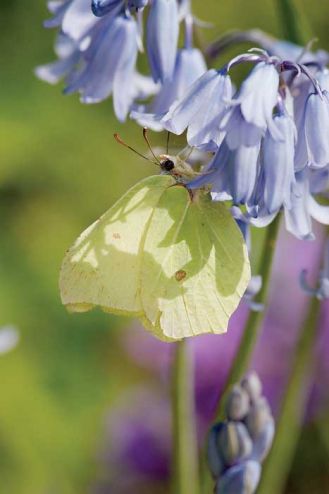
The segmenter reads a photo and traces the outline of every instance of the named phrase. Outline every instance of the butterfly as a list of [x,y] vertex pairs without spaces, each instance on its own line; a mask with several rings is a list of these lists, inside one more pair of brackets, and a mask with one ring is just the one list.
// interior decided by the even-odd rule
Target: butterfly
[[187,177],[168,154],[158,161],[172,160],[174,166],[165,173],[145,178],[132,187],[104,214],[83,232],[66,254],[60,272],[60,290],[62,301],[70,311],[83,312],[98,306],[107,312],[139,318],[146,329],[162,341],[173,341],[204,333],[222,333],[226,331],[230,317],[237,307],[247,287],[250,277],[250,269],[247,248],[239,228],[224,203],[213,201],[207,190],[190,191],[179,179]]

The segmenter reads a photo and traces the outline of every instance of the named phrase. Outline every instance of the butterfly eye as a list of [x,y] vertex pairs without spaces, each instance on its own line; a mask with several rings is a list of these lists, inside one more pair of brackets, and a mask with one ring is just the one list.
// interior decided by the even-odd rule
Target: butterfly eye
[[161,162],[161,169],[168,172],[174,169],[175,167],[175,165],[173,161],[169,159],[167,159]]

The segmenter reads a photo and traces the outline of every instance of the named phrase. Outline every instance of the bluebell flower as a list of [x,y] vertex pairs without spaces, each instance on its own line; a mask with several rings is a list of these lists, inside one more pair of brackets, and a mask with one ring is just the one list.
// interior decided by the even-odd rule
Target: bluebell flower
[[51,84],[55,84],[72,72],[80,60],[81,58],[80,51],[77,45],[77,42],[62,33],[58,35],[55,45],[55,51],[59,59],[54,62],[36,67],[35,74],[41,79]]
[[308,271],[305,269],[301,272],[300,277],[300,283],[302,288],[308,295],[317,297],[320,300],[329,299],[329,239],[326,240],[324,254],[323,267],[320,274],[317,286],[315,287],[310,286],[307,280]]
[[299,239],[310,240],[314,239],[314,235],[312,229],[312,218],[313,218],[323,224],[329,224],[329,207],[321,205],[313,198],[310,186],[310,180],[311,172],[308,168],[295,174],[296,181],[293,187],[293,193],[291,197],[292,204],[290,209],[285,208],[285,213],[286,229]]
[[65,2],[66,6],[60,25],[61,32],[70,37],[70,38],[79,42],[89,31],[94,26],[97,24],[98,20],[93,14],[91,10],[91,6],[89,1],[83,0],[70,0]]
[[47,7],[52,16],[51,18],[44,21],[44,27],[49,28],[59,27],[61,24],[68,7],[71,4],[72,0],[55,1],[51,0],[47,2]]
[[310,94],[306,103],[304,120],[306,145],[308,153],[308,164],[313,167],[323,167],[329,164],[329,140],[324,138],[325,135],[329,135],[329,101],[327,92],[322,92],[322,94],[316,93]]
[[131,117],[139,122],[142,126],[146,126],[154,130],[162,130],[163,126],[161,122],[162,117],[166,114],[173,102],[183,97],[188,89],[206,70],[206,65],[202,53],[197,48],[185,48],[178,51],[176,61],[175,67],[172,79],[165,81],[160,90],[150,105],[145,106],[141,106],[135,111],[131,112]]
[[233,200],[234,204],[247,204],[252,198],[259,172],[259,161],[260,143],[256,146],[246,146],[242,145],[233,150],[230,149],[225,139],[219,148],[209,165],[205,168],[205,172],[199,177],[190,182],[188,185],[191,189],[198,188],[207,184],[211,184],[213,192],[218,194],[219,198],[228,200],[229,199]]
[[192,146],[205,147],[209,150],[216,149],[221,142],[224,136],[224,132],[220,130],[220,125],[228,107],[227,102],[232,98],[232,87],[230,78],[226,71],[222,72],[211,69],[199,78],[190,88],[186,93],[185,97],[173,103],[168,112],[162,119],[161,122],[166,129],[176,134],[182,134],[187,127],[187,141]]
[[134,75],[138,49],[137,39],[138,35],[137,24],[133,18],[124,15],[103,19],[97,24],[88,48],[82,53],[83,67],[72,74],[65,92],[67,93],[80,92],[82,103],[95,103],[103,100],[113,93],[114,109],[119,120],[124,120],[129,110],[133,100],[133,90],[132,79]]
[[284,139],[275,139],[268,130],[266,133],[262,145],[262,166],[263,196],[264,206],[269,214],[276,212],[283,206],[289,209],[291,206],[292,187],[295,182],[294,165],[294,154],[296,139],[296,128],[292,118],[284,112],[275,116],[273,120],[283,138]]
[[278,101],[279,78],[279,74],[275,65],[269,58],[269,62],[262,61],[257,64],[243,83],[237,96],[231,103],[233,106],[231,110],[231,114],[225,126],[227,134],[227,143],[230,149],[237,149],[240,145],[251,146],[256,146],[259,142],[262,135],[268,130],[274,138],[280,138],[282,137],[273,122],[273,110]]
[[175,65],[177,47],[179,32],[179,25],[178,8],[176,0],[153,0],[147,20],[147,50],[151,71],[155,82],[161,81],[162,82],[172,78]]

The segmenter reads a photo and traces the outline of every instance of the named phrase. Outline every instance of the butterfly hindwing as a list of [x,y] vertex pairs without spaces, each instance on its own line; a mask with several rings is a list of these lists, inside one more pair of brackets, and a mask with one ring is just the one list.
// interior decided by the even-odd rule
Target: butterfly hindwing
[[160,328],[166,337],[177,339],[202,333],[220,333],[226,331],[229,318],[236,308],[247,286],[250,276],[249,262],[246,248],[241,232],[224,204],[212,202],[209,195],[202,193],[192,200],[186,188],[177,185],[167,189],[160,199],[151,220],[145,241],[142,268],[141,295],[142,304],[146,317],[153,326]]

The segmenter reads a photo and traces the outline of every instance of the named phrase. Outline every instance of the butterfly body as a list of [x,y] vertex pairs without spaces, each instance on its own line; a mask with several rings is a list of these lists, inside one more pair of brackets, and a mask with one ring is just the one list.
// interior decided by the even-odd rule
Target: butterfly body
[[163,172],[168,173],[175,177],[179,179],[192,179],[201,174],[195,171],[189,164],[178,155],[175,156],[166,154],[162,154],[158,156],[161,169]]

